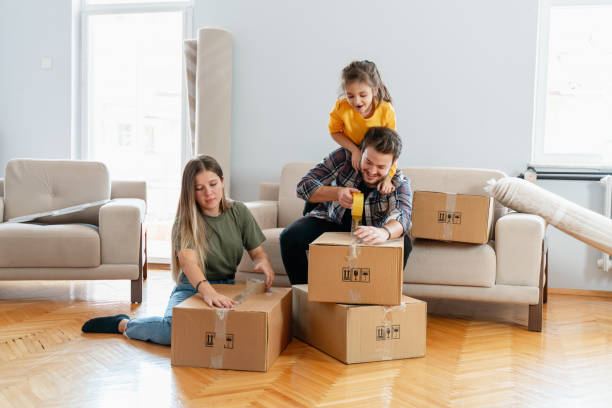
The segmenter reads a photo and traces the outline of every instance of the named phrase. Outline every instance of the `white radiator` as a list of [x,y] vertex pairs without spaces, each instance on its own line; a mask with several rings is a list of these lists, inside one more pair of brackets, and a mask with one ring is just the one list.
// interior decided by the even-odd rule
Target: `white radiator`
[[[600,183],[605,186],[604,207],[604,215],[612,219],[612,175],[607,175],[600,180]],[[602,258],[598,260],[598,267],[602,269],[607,272],[611,269],[612,263],[610,259],[610,255],[602,252]]]

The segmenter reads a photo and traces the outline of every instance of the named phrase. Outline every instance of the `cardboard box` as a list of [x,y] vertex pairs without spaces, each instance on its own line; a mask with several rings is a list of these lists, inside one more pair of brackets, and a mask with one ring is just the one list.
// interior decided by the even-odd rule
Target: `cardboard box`
[[397,305],[401,304],[403,267],[403,238],[388,241],[378,245],[371,245],[359,244],[357,248],[357,257],[353,260],[349,259],[350,246],[353,240],[351,233],[347,232],[326,232],[310,244],[309,249],[308,281],[309,287],[308,297],[311,301],[358,304]]
[[347,364],[424,356],[426,351],[426,331],[427,307],[425,302],[405,296],[403,296],[401,305],[389,307],[370,305],[353,305],[310,302],[308,298],[308,285],[294,285],[293,290],[293,330],[294,336]]
[[[208,307],[199,295],[193,296],[173,308],[171,348],[171,365],[254,371],[267,371],[291,339],[291,288],[272,287],[269,292],[251,295],[233,309],[222,309]],[[245,289],[244,283],[234,285],[213,285],[218,292],[229,297],[234,298]]]
[[437,240],[481,244],[487,243],[490,236],[494,213],[494,198],[486,196],[421,191],[415,191],[413,199],[411,236],[415,238],[423,238]]

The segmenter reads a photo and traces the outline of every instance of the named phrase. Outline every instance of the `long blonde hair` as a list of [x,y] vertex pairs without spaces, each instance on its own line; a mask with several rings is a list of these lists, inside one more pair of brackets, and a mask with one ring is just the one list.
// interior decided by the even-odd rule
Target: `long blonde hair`
[[[208,248],[208,242],[206,224],[202,211],[195,198],[195,178],[201,171],[213,171],[223,182],[223,172],[219,164],[212,156],[200,155],[190,160],[185,166],[182,177],[181,190],[174,224],[172,230],[172,277],[176,282],[181,269],[178,260],[178,252],[187,248],[193,249],[196,253],[199,266],[205,274],[206,255]],[[223,190],[220,205],[221,214],[231,206],[225,196],[225,192]]]

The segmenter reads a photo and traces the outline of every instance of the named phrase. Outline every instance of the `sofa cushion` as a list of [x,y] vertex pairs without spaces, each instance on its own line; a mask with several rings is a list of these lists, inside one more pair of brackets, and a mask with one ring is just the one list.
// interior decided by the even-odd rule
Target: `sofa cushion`
[[8,223],[1,223],[0,228],[0,267],[96,267],[100,265],[100,240],[97,230],[92,227],[78,224],[58,225],[47,225]]
[[413,249],[408,259],[404,272],[404,283],[435,284],[465,286],[491,287],[495,284],[496,268],[496,256],[492,247],[488,244],[481,245],[445,242],[421,239],[415,239],[413,243]]
[[[280,252],[280,240],[279,238],[280,234],[283,230],[283,228],[272,228],[263,230],[266,239],[262,245],[270,260],[271,265],[276,274],[286,275]],[[242,259],[236,271],[245,272],[252,272],[255,265],[245,250]]]
[[285,227],[302,216],[305,201],[297,197],[296,188],[299,181],[305,176],[307,172],[315,166],[316,162],[297,162],[285,165],[282,170],[281,174],[279,190],[279,202],[278,227]]
[[[69,160],[43,160],[17,159],[9,161],[6,167],[5,188],[4,194],[5,198],[4,220],[37,213],[42,213],[88,203],[110,199],[110,180],[108,170],[102,162],[73,161]],[[59,224],[69,222],[80,222],[98,225],[98,212],[100,205],[80,212],[43,219],[39,222]]]

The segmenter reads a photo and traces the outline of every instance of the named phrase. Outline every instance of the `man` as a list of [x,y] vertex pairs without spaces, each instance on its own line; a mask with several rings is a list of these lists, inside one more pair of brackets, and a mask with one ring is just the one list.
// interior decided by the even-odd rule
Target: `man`
[[372,127],[367,131],[361,144],[362,156],[360,170],[355,170],[351,163],[351,154],[344,148],[337,149],[304,176],[297,186],[297,195],[310,203],[319,203],[310,212],[287,227],[280,235],[281,252],[283,263],[291,284],[302,284],[308,282],[308,266],[306,254],[309,244],[324,232],[333,231],[351,231],[353,192],[362,192],[364,196],[363,225],[355,229],[355,236],[367,244],[377,244],[404,236],[404,267],[412,247],[407,234],[411,226],[412,193],[409,182],[398,170],[392,181],[396,190],[386,196],[377,191],[377,186],[386,176],[401,153],[401,139],[395,130],[384,127]]

